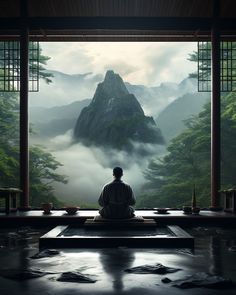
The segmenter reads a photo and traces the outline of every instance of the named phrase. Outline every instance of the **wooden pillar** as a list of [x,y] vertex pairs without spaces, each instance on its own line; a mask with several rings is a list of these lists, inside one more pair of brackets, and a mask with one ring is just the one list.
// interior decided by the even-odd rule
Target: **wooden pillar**
[[213,11],[213,22],[211,34],[212,50],[212,85],[211,108],[211,203],[212,209],[217,209],[220,205],[220,194],[219,192],[221,184],[221,135],[220,125],[221,121],[221,115],[220,100],[221,96],[220,73],[220,34],[218,26],[218,19],[220,15],[220,5],[219,0],[214,0]]
[[28,54],[29,44],[29,32],[27,23],[28,9],[28,5],[27,0],[21,0],[20,4],[21,6],[21,18],[22,22],[21,26],[20,47],[20,186],[22,191],[21,195],[21,199],[20,206],[23,211],[29,209],[29,155],[28,138],[29,134],[28,111],[28,77],[29,71],[28,66],[29,52]]

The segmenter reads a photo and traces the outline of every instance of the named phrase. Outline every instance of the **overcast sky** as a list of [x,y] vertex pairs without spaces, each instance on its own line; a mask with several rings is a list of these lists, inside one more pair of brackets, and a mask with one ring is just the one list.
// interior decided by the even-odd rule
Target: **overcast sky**
[[149,86],[156,86],[163,82],[179,82],[188,76],[190,72],[196,71],[196,64],[187,60],[189,53],[196,51],[196,43],[188,42],[182,42],[180,43],[174,42],[88,42],[46,42],[41,44],[43,50],[43,54],[51,57],[47,67],[48,69],[61,71],[68,74],[82,74],[87,72],[91,72],[95,74],[104,74],[106,70],[111,69],[120,74],[125,81],[134,84],[141,84]]

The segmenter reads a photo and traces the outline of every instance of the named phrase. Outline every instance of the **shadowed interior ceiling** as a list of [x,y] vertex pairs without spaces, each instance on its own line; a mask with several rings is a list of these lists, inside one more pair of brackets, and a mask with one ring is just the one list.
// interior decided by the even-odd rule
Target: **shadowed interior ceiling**
[[[214,0],[59,0],[46,0],[42,1],[36,0],[32,0],[28,1],[28,17],[23,20],[21,17],[21,0],[0,0],[0,34],[2,39],[6,38],[16,38],[20,33],[21,24],[25,21],[28,25],[31,38],[40,40],[53,41],[66,40],[70,41],[77,40],[85,41],[92,40],[110,41],[131,40],[164,40],[168,41],[195,40],[203,40],[209,38],[213,17],[213,4]],[[218,24],[220,28],[223,37],[228,38],[235,39],[236,23],[236,0],[220,0],[220,11]]]

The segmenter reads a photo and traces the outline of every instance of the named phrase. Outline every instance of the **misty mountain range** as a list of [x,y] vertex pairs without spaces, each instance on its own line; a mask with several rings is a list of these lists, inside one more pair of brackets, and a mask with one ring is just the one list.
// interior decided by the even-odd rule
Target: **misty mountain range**
[[40,87],[39,92],[30,92],[30,98],[29,103],[30,107],[44,107],[49,108],[57,106],[67,105],[75,101],[80,101],[86,99],[91,99],[93,95],[96,88],[97,84],[103,80],[103,75],[93,75],[92,73],[78,74],[67,74],[57,71],[51,70],[47,71],[53,74],[52,83],[46,84],[44,80],[40,80]]
[[199,113],[203,108],[204,104],[210,100],[210,93],[187,93],[180,97],[175,100],[166,107],[159,115],[156,119],[156,121],[164,136],[166,143],[169,143],[169,141],[184,130],[185,126],[184,121],[193,116]]
[[75,101],[69,104],[65,105],[48,108],[44,107],[30,107],[30,121],[33,125],[33,129],[37,136],[42,137],[54,137],[64,133],[70,129],[73,129],[78,116],[84,107],[88,106],[91,101],[90,99],[86,99],[81,101]]
[[149,87],[142,85],[133,85],[129,83],[125,83],[127,88],[129,92],[134,94],[138,99],[146,114],[157,118],[160,112],[165,109],[165,107],[179,97],[187,93],[193,93],[197,91],[197,83],[196,79],[186,78],[178,84],[169,82],[162,83],[158,86],[154,87]]
[[[90,73],[74,75],[70,75],[56,71],[50,71],[54,75],[52,83],[48,85],[41,80],[40,87],[40,92],[30,94],[30,121],[33,125],[33,130],[37,133],[32,137],[53,137],[64,133],[68,130],[74,128],[77,120],[83,108],[89,105],[97,86],[103,79],[103,75],[94,75]],[[149,87],[142,85],[133,85],[126,82],[125,85],[129,93],[133,93],[138,100],[146,115],[153,116],[161,130],[164,137],[167,142],[184,129],[183,121],[192,115],[197,114],[208,99],[209,95],[204,93],[197,93],[196,79],[185,78],[181,83],[163,83],[155,87]]]

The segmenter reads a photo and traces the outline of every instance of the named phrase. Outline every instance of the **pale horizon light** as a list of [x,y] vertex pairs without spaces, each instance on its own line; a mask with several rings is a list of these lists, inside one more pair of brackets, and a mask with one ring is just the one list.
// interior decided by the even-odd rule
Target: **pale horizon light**
[[157,86],[165,82],[173,82],[178,83],[187,78],[189,73],[196,71],[196,64],[192,62],[188,61],[189,54],[196,50],[196,42],[106,42],[40,42],[41,46],[43,50],[43,54],[51,57],[46,67],[47,69],[59,71],[68,74],[82,74],[90,72],[95,75],[98,74],[104,75],[107,70],[112,69],[122,77],[124,81],[133,84],[139,84],[149,86]]

